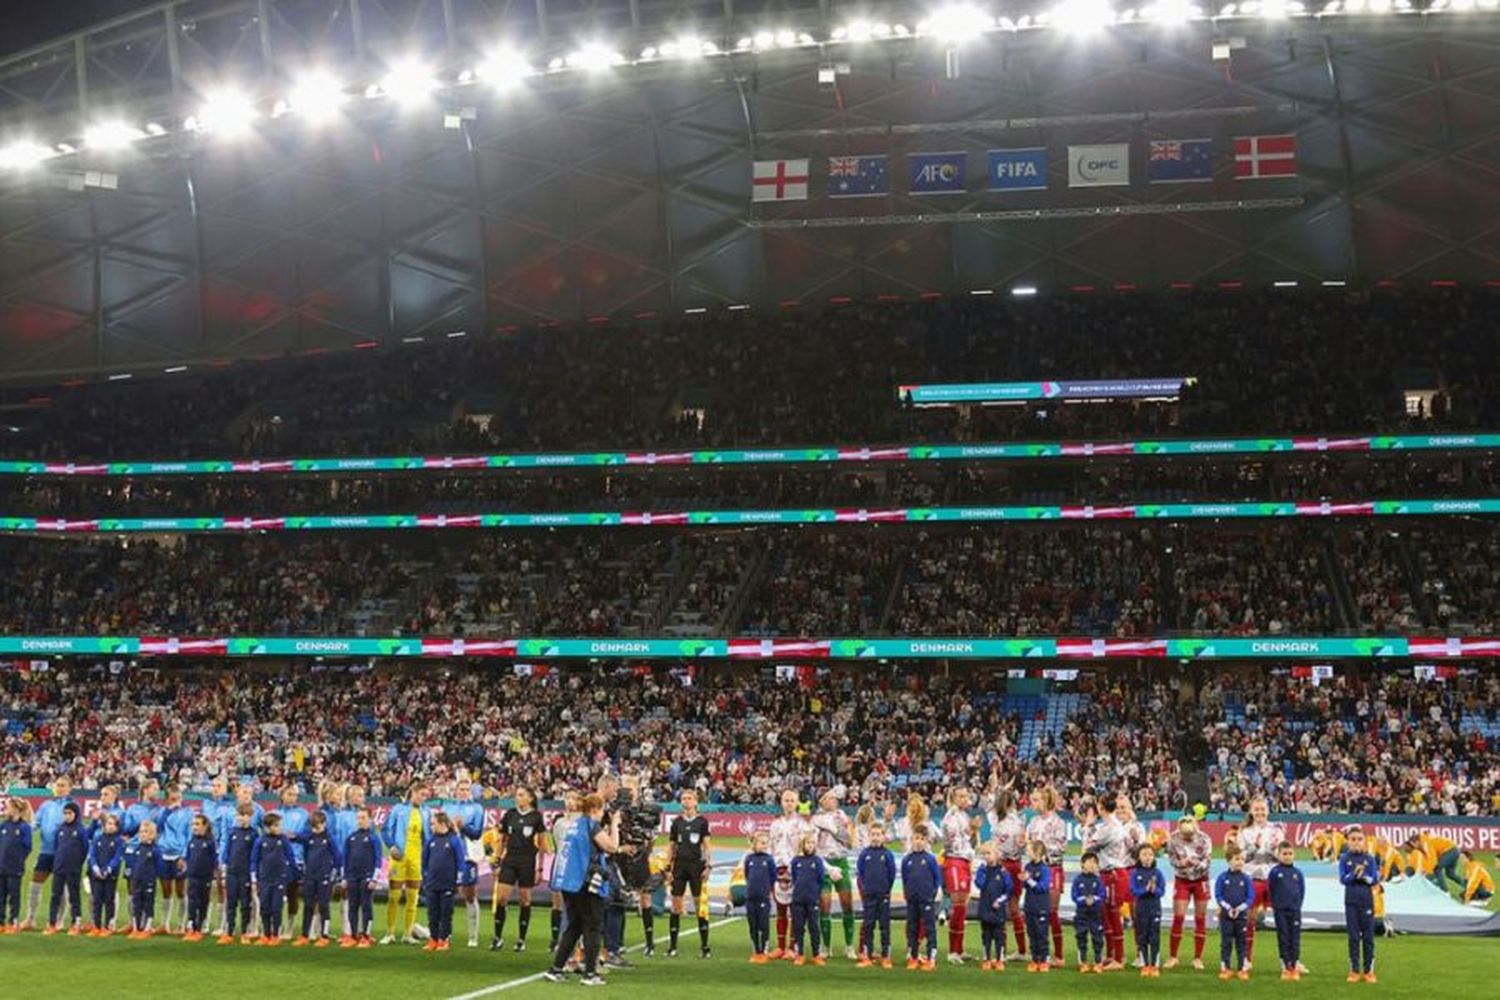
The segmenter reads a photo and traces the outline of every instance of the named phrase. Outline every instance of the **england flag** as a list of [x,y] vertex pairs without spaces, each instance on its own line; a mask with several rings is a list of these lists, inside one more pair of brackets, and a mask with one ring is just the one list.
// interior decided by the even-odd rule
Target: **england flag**
[[755,161],[753,165],[752,202],[776,202],[808,199],[809,183],[809,159],[792,160]]

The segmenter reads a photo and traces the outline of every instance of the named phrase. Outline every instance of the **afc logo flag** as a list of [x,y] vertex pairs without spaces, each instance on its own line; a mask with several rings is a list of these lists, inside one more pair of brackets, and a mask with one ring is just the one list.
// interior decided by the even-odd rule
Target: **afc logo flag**
[[846,198],[879,196],[889,194],[888,156],[883,155],[829,157],[828,165],[828,195],[832,198]]
[[909,171],[909,191],[911,195],[960,194],[966,190],[966,152],[934,153],[912,154],[908,155]]
[[1148,181],[1152,183],[1175,183],[1212,181],[1211,139],[1186,139],[1181,140],[1152,140],[1149,144],[1147,163]]
[[1046,148],[1022,148],[1018,149],[989,150],[988,155],[988,185],[990,191],[1012,191],[1045,190],[1048,185],[1048,154]]

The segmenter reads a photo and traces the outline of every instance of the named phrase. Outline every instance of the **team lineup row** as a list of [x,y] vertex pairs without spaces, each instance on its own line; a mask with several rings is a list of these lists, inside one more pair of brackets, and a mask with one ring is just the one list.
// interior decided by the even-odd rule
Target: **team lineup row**
[[[179,932],[192,942],[209,934],[213,904],[222,904],[217,940],[272,945],[289,938],[302,902],[301,932],[293,946],[329,944],[333,903],[342,902],[344,947],[369,947],[376,878],[389,849],[388,941],[414,939],[418,890],[428,909],[431,950],[447,948],[456,898],[468,907],[469,945],[478,946],[478,864],[487,859],[495,878],[492,948],[501,948],[511,894],[520,893],[518,951],[524,948],[535,886],[551,888],[553,944],[557,944],[568,886],[567,848],[582,808],[576,794],[548,827],[526,788],[491,830],[462,772],[436,803],[417,785],[376,830],[361,787],[324,786],[318,809],[301,809],[292,790],[278,812],[265,812],[243,785],[231,799],[221,779],[199,812],[173,787],[160,805],[150,795],[122,810],[108,788],[92,826],[85,827],[69,781],[61,778],[35,816],[42,843],[26,922],[19,922],[21,880],[33,838],[23,799],[12,799],[0,831],[0,923],[10,932],[36,925],[43,884],[53,881],[47,930],[106,936],[114,925],[118,879],[125,878],[132,937]],[[940,825],[916,795],[896,821],[894,803],[864,805],[853,819],[830,792],[809,816],[795,791],[782,796],[782,814],[755,841],[736,872],[733,899],[748,915],[755,963],[779,957],[822,964],[831,944],[831,902],[839,898],[847,956],[866,964],[890,964],[890,896],[899,866],[885,844],[888,830],[906,851],[899,868],[907,909],[908,967],[934,968],[939,903],[948,923],[949,961],[961,964],[970,900],[974,895],[984,948],[983,969],[1004,968],[1007,922],[1014,929],[1015,951],[1036,971],[1062,964],[1063,931],[1058,902],[1066,888],[1062,865],[1069,834],[1050,787],[1033,794],[1029,822],[1011,791],[990,787],[973,813],[974,797],[966,788],[952,791]],[[1147,836],[1125,795],[1087,802],[1081,814],[1084,859],[1071,887],[1079,962],[1089,972],[1124,968],[1124,920],[1133,919],[1137,962],[1149,976],[1161,967],[1159,933],[1166,880],[1156,868],[1158,852],[1171,864],[1174,900],[1168,969],[1176,964],[1188,909],[1194,910],[1194,965],[1200,968],[1207,932],[1211,841],[1185,816],[1174,836]],[[1214,884],[1224,970],[1247,969],[1262,911],[1273,910],[1286,978],[1298,975],[1298,923],[1283,911],[1300,908],[1303,881],[1284,833],[1258,800],[1247,823],[1224,843],[1230,867]],[[1329,830],[1313,843],[1317,857],[1337,860],[1350,903],[1351,965],[1362,976],[1372,971],[1374,923],[1382,916],[1381,881],[1421,871],[1439,882],[1460,881],[1458,847],[1440,837],[1414,837],[1402,847]],[[694,902],[703,956],[709,956],[706,877],[712,858],[708,824],[687,790],[663,857],[646,845],[612,844],[626,866],[642,865],[648,874],[595,890],[608,898],[639,897],[647,954],[654,952],[652,893],[640,890],[655,873],[670,885],[672,908],[669,954],[676,954],[684,903]],[[619,926],[605,936],[605,961],[622,963]],[[86,873],[92,896],[89,919],[83,924],[79,885]],[[864,923],[856,937],[853,889],[858,886]],[[769,948],[771,907],[777,915],[777,948]],[[157,889],[166,900],[166,916],[155,925]],[[619,786],[607,778],[599,788],[615,801]],[[1469,858],[1469,875],[1488,875]],[[987,821],[991,840],[979,843]]]

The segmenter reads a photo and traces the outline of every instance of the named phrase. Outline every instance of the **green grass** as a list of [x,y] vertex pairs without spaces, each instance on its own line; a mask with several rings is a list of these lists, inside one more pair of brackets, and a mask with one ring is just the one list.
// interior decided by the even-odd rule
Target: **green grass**
[[[828,991],[847,991],[851,1000],[909,998],[915,993],[980,997],[997,991],[1016,996],[1193,997],[1219,990],[1236,997],[1323,996],[1326,989],[1387,997],[1479,996],[1493,993],[1494,939],[1404,936],[1377,942],[1379,985],[1345,985],[1347,951],[1342,933],[1311,932],[1304,937],[1304,956],[1314,975],[1294,985],[1276,980],[1274,933],[1258,934],[1259,968],[1250,983],[1221,983],[1210,973],[1181,968],[1149,981],[1130,973],[1083,978],[1072,968],[1043,976],[1026,974],[1022,965],[998,974],[940,964],[935,974],[858,969],[840,956],[824,968],[748,965],[748,935],[739,918],[712,930],[713,960],[697,959],[696,924],[685,918],[680,959],[637,960],[641,967],[612,974],[604,995],[646,1000],[688,995],[719,1000],[822,1000]],[[28,934],[0,937],[0,997],[10,1000],[108,997],[166,990],[211,1000],[289,995],[314,1000],[420,1000],[449,998],[535,976],[546,968],[549,925],[546,907],[535,909],[525,954],[488,952],[491,917],[481,903],[481,949],[467,950],[467,918],[460,904],[455,915],[454,950],[437,956],[406,945],[365,950],[222,947],[208,941],[191,945],[171,937],[136,943],[119,937],[102,940]],[[580,992],[581,988],[535,980],[504,989],[505,1000]],[[626,943],[639,944],[642,938],[639,917],[627,920]],[[667,918],[656,917],[658,954],[665,952]],[[377,899],[375,936],[384,934],[385,904]],[[893,950],[904,948],[904,924],[893,923]],[[978,928],[971,925],[966,944],[971,955],[979,950]],[[1219,937],[1211,930],[1206,958],[1215,965]],[[842,955],[842,932],[835,914],[835,953]],[[1072,930],[1065,928],[1066,957],[1073,959]],[[513,940],[517,917],[513,904],[506,930]],[[122,892],[119,911],[122,924],[127,912]],[[50,897],[50,885],[44,888],[43,908]],[[1190,935],[1182,954],[1191,954]]]
[[[668,996],[710,996],[714,1000],[820,997],[837,990],[863,998],[908,997],[940,990],[946,996],[981,996],[1001,992],[1016,996],[1196,997],[1213,990],[1237,997],[1318,996],[1334,991],[1402,998],[1488,995],[1496,944],[1490,939],[1403,936],[1378,942],[1380,985],[1345,985],[1345,938],[1337,933],[1309,933],[1304,940],[1305,960],[1314,974],[1297,984],[1280,983],[1274,971],[1274,937],[1263,933],[1258,939],[1260,966],[1250,983],[1221,983],[1210,973],[1185,968],[1166,972],[1159,980],[1141,980],[1134,972],[1083,978],[1073,968],[1035,976],[1014,965],[1002,974],[940,964],[934,974],[860,969],[838,957],[825,968],[749,965],[744,922],[735,920],[713,930],[714,958],[706,962],[696,958],[696,934],[684,928],[684,958],[638,960],[638,968],[612,973],[604,995],[655,1000]],[[1,992],[10,999],[96,997],[169,989],[180,995],[226,998],[280,996],[407,1000],[447,998],[533,976],[545,968],[548,930],[545,914],[538,913],[531,929],[529,952],[497,954],[465,949],[462,916],[455,933],[456,950],[437,956],[412,947],[388,946],[364,951],[248,948],[160,939],[145,942],[23,935],[0,938]],[[537,980],[504,990],[507,1000],[578,992],[576,984],[565,987]],[[627,941],[640,942],[639,920],[627,924]],[[1210,934],[1209,957],[1216,955],[1217,937]],[[843,938],[836,922],[834,936],[841,948]],[[659,943],[666,928],[658,919]]]

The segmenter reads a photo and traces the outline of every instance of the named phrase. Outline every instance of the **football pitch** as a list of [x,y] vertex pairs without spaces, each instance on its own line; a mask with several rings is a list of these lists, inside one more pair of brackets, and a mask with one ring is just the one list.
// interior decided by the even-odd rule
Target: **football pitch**
[[[1359,995],[1407,998],[1492,996],[1493,966],[1500,951],[1494,938],[1403,936],[1381,939],[1377,946],[1378,984],[1345,984],[1346,950],[1342,933],[1316,932],[1304,936],[1304,960],[1313,972],[1298,983],[1280,983],[1275,970],[1275,934],[1263,931],[1257,938],[1258,965],[1249,982],[1220,982],[1212,970],[1200,972],[1185,966],[1145,980],[1134,971],[1083,976],[1073,967],[1028,975],[1023,963],[1013,963],[1003,972],[983,972],[975,965],[952,967],[941,960],[934,973],[859,968],[842,957],[842,935],[835,919],[835,957],[823,968],[779,962],[764,966],[748,965],[748,938],[742,918],[715,919],[712,959],[698,958],[695,922],[684,920],[681,957],[644,959],[633,949],[634,968],[608,973],[603,995],[653,1000],[668,996],[722,1000],[825,999],[833,991],[849,998],[908,998],[914,995],[1050,997],[1197,997],[1214,994],[1236,997]],[[487,951],[487,932],[479,950],[467,949],[462,916],[458,918],[452,952],[428,954],[415,946],[394,945],[361,950],[227,946],[162,937],[143,942],[25,934],[0,937],[0,994],[11,999],[169,995],[223,998],[295,996],[319,1000],[474,1000],[491,995],[511,1000],[587,992],[574,978],[566,986],[543,981],[548,933],[546,914],[538,910],[525,953]],[[641,935],[638,917],[627,923],[627,941],[639,945]],[[665,954],[666,919],[657,918],[658,957]],[[1216,965],[1218,937],[1211,931],[1206,958]],[[976,928],[969,929],[969,952],[977,948]],[[1072,963],[1072,937],[1068,927],[1065,947]],[[905,942],[900,923],[892,929]]]

